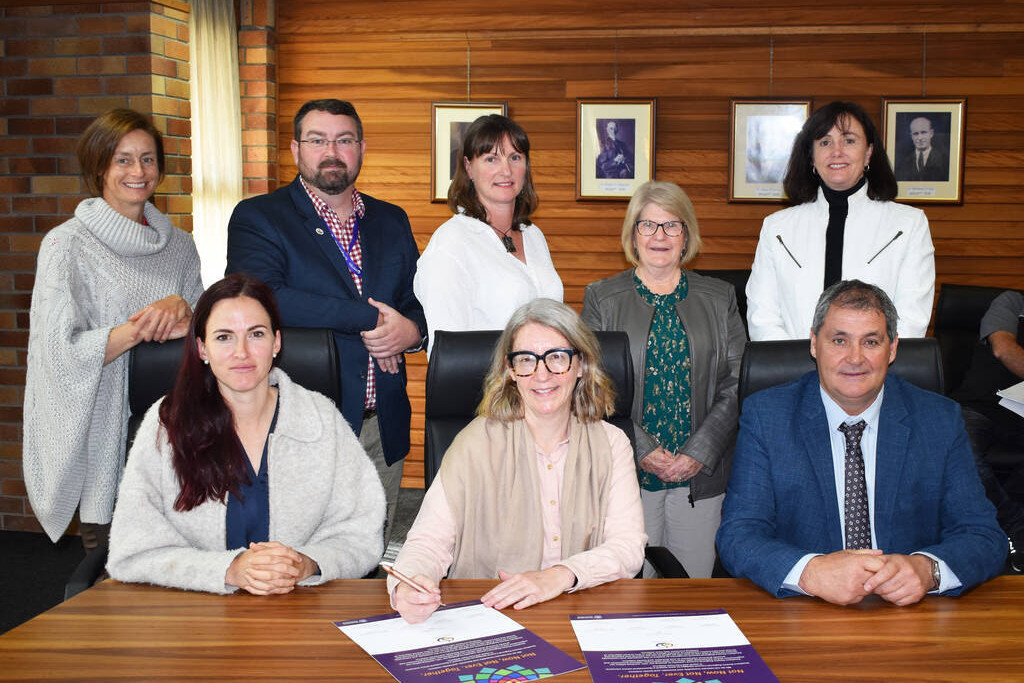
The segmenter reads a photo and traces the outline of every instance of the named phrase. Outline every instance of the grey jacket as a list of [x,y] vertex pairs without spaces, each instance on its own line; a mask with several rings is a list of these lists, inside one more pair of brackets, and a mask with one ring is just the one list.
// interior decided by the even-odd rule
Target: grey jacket
[[[704,464],[702,472],[691,480],[691,495],[695,501],[724,493],[728,479],[738,418],[737,388],[740,365],[747,337],[738,311],[733,287],[723,281],[687,271],[688,296],[677,304],[676,310],[686,331],[692,360],[691,383],[692,433],[681,451]],[[635,380],[632,414],[636,435],[636,455],[638,460],[659,446],[657,440],[641,428],[647,341],[655,310],[643,300],[634,287],[632,269],[614,276],[588,285],[585,291],[582,319],[593,330],[624,330],[629,337]]]

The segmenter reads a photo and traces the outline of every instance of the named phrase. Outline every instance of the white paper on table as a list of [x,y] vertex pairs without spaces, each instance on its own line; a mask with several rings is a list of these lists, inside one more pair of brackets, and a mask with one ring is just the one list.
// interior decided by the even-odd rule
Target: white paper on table
[[999,404],[1008,409],[1024,417],[1024,382],[1021,382],[1008,388],[996,392],[1001,398]]
[[749,642],[728,614],[658,616],[629,618],[595,619],[573,619],[571,623],[582,651],[631,651],[723,647],[749,645]]
[[388,653],[411,650],[487,637],[523,629],[520,624],[498,611],[480,604],[437,610],[425,621],[418,624],[409,624],[397,614],[392,618],[338,627],[371,656]]

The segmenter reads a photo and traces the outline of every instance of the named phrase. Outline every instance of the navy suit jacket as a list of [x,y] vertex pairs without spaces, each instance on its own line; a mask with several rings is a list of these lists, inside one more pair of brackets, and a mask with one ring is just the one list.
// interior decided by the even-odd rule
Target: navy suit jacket
[[[810,372],[797,381],[758,392],[744,401],[730,479],[716,542],[724,566],[732,575],[749,578],[779,598],[796,594],[782,587],[783,580],[799,559],[807,553],[830,553],[844,549],[825,409],[821,399],[817,372]],[[925,551],[943,560],[961,581],[963,587],[949,592],[956,594],[999,573],[1009,546],[980,483],[958,405],[945,397],[920,389],[891,374],[886,379],[879,421],[874,492],[874,521],[877,546],[889,555]]]
[[[342,397],[342,413],[357,435],[361,432],[369,356],[359,334],[376,326],[379,311],[367,302],[368,298],[388,304],[417,325],[422,335],[426,334],[424,311],[412,292],[418,252],[407,216],[401,208],[363,194],[366,214],[358,223],[363,265],[363,294],[359,293],[338,246],[297,178],[290,184],[271,193],[244,200],[237,205],[228,225],[227,273],[243,272],[265,282],[275,290],[284,326],[333,328],[339,357]],[[377,407],[383,450],[389,465],[405,457],[409,449],[410,404],[405,389],[405,364],[400,365],[400,374],[383,373],[375,364]]]

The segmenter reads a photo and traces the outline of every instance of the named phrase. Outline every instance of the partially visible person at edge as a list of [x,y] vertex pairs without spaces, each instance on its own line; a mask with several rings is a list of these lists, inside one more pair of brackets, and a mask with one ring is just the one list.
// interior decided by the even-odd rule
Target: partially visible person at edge
[[582,318],[593,330],[624,330],[629,336],[635,383],[632,417],[635,423],[637,467],[649,544],[667,547],[682,564],[691,578],[710,578],[716,557],[714,540],[719,524],[737,424],[737,389],[739,369],[746,338],[732,285],[683,269],[698,253],[702,244],[693,205],[683,190],[673,183],[650,181],[638,187],[628,207],[622,229],[622,245],[627,259],[636,267],[586,286]]
[[601,368],[598,343],[573,310],[560,302],[539,298],[513,313],[495,348],[477,418],[457,435],[425,497],[421,508],[394,565],[428,590],[423,594],[389,577],[387,586],[394,607],[410,623],[422,622],[439,606],[441,577],[500,579],[500,583],[480,598],[486,607],[522,609],[560,595],[636,574],[642,565],[646,538],[630,443],[623,431],[602,420],[614,410],[614,389]]
[[351,103],[335,99],[306,101],[294,116],[291,150],[299,172],[293,182],[271,193],[246,199],[237,205],[228,223],[227,273],[242,272],[268,283],[278,298],[284,326],[332,328],[337,348],[342,399],[341,410],[373,462],[386,492],[388,514],[384,535],[385,549],[393,526],[405,458],[410,448],[411,407],[406,391],[405,354],[422,350],[427,329],[423,311],[412,290],[419,255],[407,215],[401,208],[358,191],[355,186],[366,148],[362,121]]
[[72,218],[47,233],[40,246],[31,306],[25,396],[23,457],[25,482],[32,509],[47,535],[56,542],[71,523],[77,509],[82,542],[88,552],[107,540],[115,496],[124,466],[128,417],[126,352],[143,341],[163,341],[184,336],[194,304],[202,292],[199,257],[191,236],[179,229],[149,201],[162,178],[166,162],[161,134],[146,117],[130,109],[114,109],[94,119],[79,139],[76,150],[84,185],[91,197],[79,203]]
[[[1024,323],[1024,293],[1008,289],[994,298],[980,323],[979,343],[975,345],[969,369],[961,386],[952,392],[951,397],[960,403],[966,430],[969,437],[980,477],[989,499],[996,508],[997,519],[1009,539],[1011,565],[1016,572],[1024,572],[1024,417],[1000,404],[1000,397],[996,392],[1024,381],[1024,347],[1019,336],[1019,329]],[[996,461],[1008,472],[998,474],[992,469]]]
[[795,139],[783,187],[793,205],[764,219],[746,292],[749,334],[752,341],[806,338],[817,298],[824,289],[842,279],[858,279],[880,286],[892,299],[900,313],[899,334],[903,337],[925,337],[932,310],[935,284],[934,253],[926,215],[918,209],[894,203],[898,186],[875,125],[860,106],[847,102],[832,102],[813,113]]
[[855,280],[838,282],[823,292],[816,307],[810,332],[810,352],[818,368],[795,381],[760,391],[745,398],[717,544],[726,571],[751,580],[776,597],[811,595],[836,604],[854,604],[873,594],[900,607],[913,604],[930,594],[956,595],[996,575],[1004,564],[1008,546],[978,477],[958,406],[950,399],[914,386],[887,370],[898,352],[896,308],[881,288]]
[[281,347],[280,318],[272,291],[263,283],[236,273],[215,284],[199,299],[185,345],[185,354],[172,392],[149,409],[132,447],[113,518],[108,569],[114,579],[219,593],[240,589],[259,595],[287,593],[299,585],[313,585],[337,578],[359,578],[375,567],[382,553],[384,494],[375,471],[354,434],[331,400],[294,383],[275,364]]
[[529,139],[521,127],[506,116],[493,114],[478,118],[467,129],[463,138],[461,158],[448,192],[448,206],[454,215],[434,232],[418,263],[414,286],[416,297],[423,305],[432,344],[434,331],[501,330],[518,307],[540,296],[562,301],[563,285],[553,265],[544,235],[529,217],[539,204],[531,175]]

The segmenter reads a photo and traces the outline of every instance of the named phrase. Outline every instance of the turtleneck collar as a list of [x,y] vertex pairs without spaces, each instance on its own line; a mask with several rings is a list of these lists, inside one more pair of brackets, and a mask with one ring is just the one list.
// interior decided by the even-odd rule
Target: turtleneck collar
[[174,228],[170,220],[151,204],[147,202],[144,207],[145,224],[139,223],[124,216],[113,209],[101,197],[94,197],[81,201],[75,211],[75,215],[93,235],[114,252],[126,257],[147,255],[159,252],[165,247]]
[[859,182],[852,187],[846,190],[833,190],[819,180],[819,184],[822,190],[824,197],[830,206],[839,203],[846,204],[850,196],[858,192],[867,182],[867,177],[862,177]]

